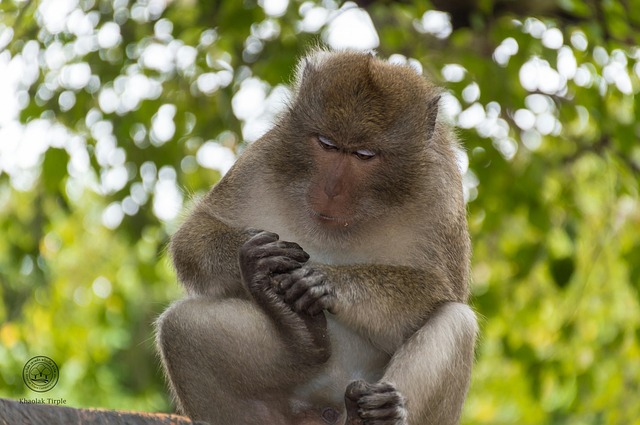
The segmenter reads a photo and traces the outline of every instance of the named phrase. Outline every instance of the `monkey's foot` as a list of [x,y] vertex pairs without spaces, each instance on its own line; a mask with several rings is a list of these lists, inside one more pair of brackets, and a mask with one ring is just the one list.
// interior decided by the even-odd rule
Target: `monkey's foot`
[[351,382],[347,388],[345,394],[345,401],[347,412],[347,416],[346,425],[407,425],[407,414],[404,397],[400,394],[392,384],[384,382],[371,384],[361,380]]

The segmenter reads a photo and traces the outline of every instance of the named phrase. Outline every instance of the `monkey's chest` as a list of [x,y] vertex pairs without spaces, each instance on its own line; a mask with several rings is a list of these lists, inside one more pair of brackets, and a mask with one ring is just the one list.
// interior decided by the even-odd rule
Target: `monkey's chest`
[[295,390],[295,397],[302,403],[316,408],[327,407],[333,407],[341,411],[344,405],[344,393],[349,383],[355,380],[364,380],[370,382],[376,382],[380,380],[391,357],[374,346],[365,338],[336,320],[334,316],[327,313],[327,325],[331,341],[332,355],[322,371],[307,383]]

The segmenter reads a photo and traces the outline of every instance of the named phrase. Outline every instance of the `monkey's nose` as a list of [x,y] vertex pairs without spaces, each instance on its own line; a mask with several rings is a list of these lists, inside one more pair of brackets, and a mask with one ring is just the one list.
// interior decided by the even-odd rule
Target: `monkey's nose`
[[335,185],[330,186],[326,184],[324,191],[324,192],[329,199],[330,201],[341,193],[341,189]]

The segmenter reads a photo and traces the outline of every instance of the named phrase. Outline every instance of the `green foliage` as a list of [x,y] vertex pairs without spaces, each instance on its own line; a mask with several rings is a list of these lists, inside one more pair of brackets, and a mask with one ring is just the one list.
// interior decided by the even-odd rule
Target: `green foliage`
[[[293,0],[283,12],[267,15],[266,2],[176,1],[167,3],[155,1],[81,0],[81,2],[0,2],[0,93],[9,93],[0,120],[0,397],[35,397],[21,382],[22,365],[33,355],[48,355],[60,365],[60,383],[46,396],[67,398],[69,405],[155,411],[170,410],[153,342],[153,320],[181,293],[164,250],[190,198],[201,195],[222,176],[225,155],[237,154],[278,105],[279,85],[289,82],[298,56],[327,37],[340,16],[354,10],[355,4]],[[474,249],[472,303],[481,318],[482,333],[477,350],[477,362],[463,420],[463,424],[640,424],[640,294],[640,144],[640,102],[635,95],[640,89],[640,4],[639,0],[518,2],[487,0],[468,4],[470,9],[450,11],[451,32],[439,33],[425,25],[430,2],[365,2],[380,40],[378,52],[399,61],[417,59],[432,78],[447,89],[446,110],[458,127],[470,161],[465,183]],[[248,103],[269,105],[265,111],[241,112],[239,93],[248,87],[260,87]],[[325,17],[315,28],[302,23],[315,12]]]

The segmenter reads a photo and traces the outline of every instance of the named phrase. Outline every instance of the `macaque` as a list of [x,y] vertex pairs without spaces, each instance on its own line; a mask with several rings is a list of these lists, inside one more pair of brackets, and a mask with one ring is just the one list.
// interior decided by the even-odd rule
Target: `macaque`
[[188,295],[168,308],[157,321],[157,338],[160,355],[178,410],[194,419],[222,425],[457,425],[469,385],[477,327],[475,315],[467,304],[470,247],[460,173],[456,159],[457,142],[449,126],[437,119],[440,90],[407,66],[391,64],[366,53],[315,50],[300,62],[291,100],[271,130],[245,150],[230,171],[200,201],[171,240],[170,250],[179,279]]

